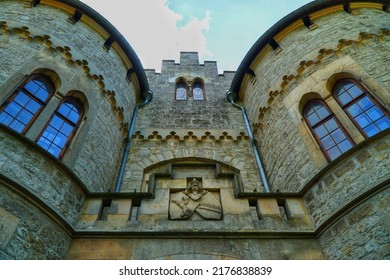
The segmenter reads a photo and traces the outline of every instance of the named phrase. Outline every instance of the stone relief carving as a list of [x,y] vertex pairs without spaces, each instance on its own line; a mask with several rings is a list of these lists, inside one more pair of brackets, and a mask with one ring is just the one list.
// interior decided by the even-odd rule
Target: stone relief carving
[[171,194],[170,199],[170,205],[169,209],[171,220],[183,220],[189,218],[195,212],[205,219],[217,220],[221,218],[222,214],[222,209],[220,199],[214,194],[208,191],[203,189],[202,181],[196,178],[192,178],[192,179],[188,184],[187,188],[183,191]]

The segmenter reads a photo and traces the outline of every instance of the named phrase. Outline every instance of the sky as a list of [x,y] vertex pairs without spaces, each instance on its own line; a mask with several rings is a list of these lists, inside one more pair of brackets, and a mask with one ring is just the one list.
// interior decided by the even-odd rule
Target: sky
[[154,69],[160,73],[162,60],[174,60],[179,63],[180,51],[195,51],[199,53],[200,63],[207,61],[217,61],[218,69],[220,73],[224,71],[236,71],[239,65],[256,40],[278,21],[295,10],[312,1],[304,0],[81,0],[94,9],[114,25],[127,40],[140,59],[144,69]]

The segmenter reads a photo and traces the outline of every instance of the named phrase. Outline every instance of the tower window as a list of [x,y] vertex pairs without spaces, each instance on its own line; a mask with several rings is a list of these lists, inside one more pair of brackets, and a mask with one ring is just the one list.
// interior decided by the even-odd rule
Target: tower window
[[176,85],[176,100],[187,100],[187,86],[185,82],[183,81],[179,81]]
[[327,106],[326,103],[321,100],[311,100],[304,106],[303,113],[305,120],[327,158],[331,161],[335,159],[339,156],[353,147],[353,143],[351,139],[343,129],[334,115]]
[[195,82],[193,85],[193,99],[196,100],[204,100],[204,91],[203,84],[199,82]]
[[81,102],[77,99],[72,97],[68,97],[63,100],[51,118],[37,141],[38,145],[39,145],[53,155],[58,158],[62,158],[63,155],[66,149],[69,145],[71,139],[75,133],[78,126],[82,118],[83,114],[83,108]]
[[5,102],[0,110],[0,122],[20,133],[25,134],[28,129],[47,103],[54,92],[54,87],[51,81],[47,77],[35,75],[32,76],[16,90],[10,99]]
[[388,112],[383,108],[379,104],[371,94],[361,86],[353,79],[345,79],[337,82],[333,89],[333,95],[343,109],[363,134],[367,138],[368,138],[390,127],[390,121]]

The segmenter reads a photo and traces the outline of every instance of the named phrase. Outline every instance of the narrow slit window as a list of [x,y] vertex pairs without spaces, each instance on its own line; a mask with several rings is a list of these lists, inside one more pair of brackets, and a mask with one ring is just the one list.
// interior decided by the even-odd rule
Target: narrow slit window
[[78,99],[70,97],[63,100],[51,118],[43,131],[37,141],[38,145],[39,145],[53,155],[58,158],[62,158],[62,157],[72,138],[75,133],[78,126],[82,118],[83,114],[83,110],[81,102]]
[[370,93],[361,86],[354,80],[350,79],[345,79],[337,82],[333,89],[333,95],[342,108],[366,138],[373,136],[378,133],[389,128],[390,124],[389,113],[382,107],[380,105]]
[[321,100],[311,100],[305,105],[303,113],[306,122],[329,161],[332,161],[353,147],[353,141],[344,130],[334,115],[327,106],[326,103]]
[[0,122],[16,131],[20,133],[25,134],[36,118],[50,99],[54,92],[54,87],[50,80],[43,76],[34,75],[32,76],[16,90],[9,100],[5,102],[0,110]]

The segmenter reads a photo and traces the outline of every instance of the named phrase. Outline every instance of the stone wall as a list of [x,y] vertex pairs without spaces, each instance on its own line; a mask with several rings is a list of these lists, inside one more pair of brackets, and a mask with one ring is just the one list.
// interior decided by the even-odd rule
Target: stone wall
[[223,163],[236,168],[240,171],[245,191],[253,192],[255,188],[258,192],[263,190],[255,160],[254,161],[253,151],[247,136],[238,136],[236,139],[229,135],[213,135],[209,133],[202,135],[197,135],[190,133],[183,137],[176,135],[176,140],[170,135],[161,136],[157,133],[150,136],[145,140],[143,136],[137,135],[141,138],[133,138],[131,151],[127,162],[126,171],[122,191],[140,191],[144,185],[144,181],[149,179],[144,177],[144,170],[149,167],[166,161],[181,160],[194,158],[203,159],[207,159]]
[[28,259],[37,260],[44,260],[63,259],[66,255],[71,242],[71,237],[49,217],[42,213],[41,209],[38,208],[25,199],[9,190],[8,186],[4,186],[0,181],[0,224],[2,229],[0,236],[0,259],[13,259],[24,260]]
[[[298,104],[303,95],[310,92],[318,92],[325,100],[330,94],[325,84],[331,75],[343,71],[351,73],[368,85],[373,94],[386,106],[389,104],[388,84],[390,80],[388,74],[388,49],[390,42],[388,34],[384,29],[389,29],[389,14],[380,10],[362,8],[359,15],[352,15],[340,10],[317,18],[313,21],[319,28],[311,30],[303,25],[292,31],[282,38],[277,40],[281,51],[274,51],[268,46],[254,61],[251,66],[256,76],[248,80],[240,93],[246,108],[263,156],[265,168],[271,184],[271,189],[290,192],[298,191],[310,181],[327,163],[320,150],[312,147],[316,145],[305,127]],[[345,64],[341,57],[348,57],[354,64]]]
[[384,191],[375,195],[356,208],[345,216],[319,237],[319,243],[326,258],[329,259],[356,259],[379,260],[390,259],[390,226],[389,222],[390,218],[390,196],[389,187]]
[[[250,191],[256,190],[263,191],[263,189],[251,146],[249,140],[241,111],[229,103],[226,98],[226,92],[232,80],[234,73],[229,72],[219,75],[216,62],[205,62],[199,65],[197,53],[182,52],[180,62],[168,61],[163,61],[161,74],[150,70],[147,73],[151,89],[154,93],[153,100],[139,110],[135,127],[136,134],[133,135],[132,146],[127,162],[125,178],[122,187],[122,191],[137,190],[141,189],[145,168],[163,161],[190,158],[200,158],[214,160],[231,166],[240,170],[245,190]],[[176,80],[181,77],[191,80],[200,77],[204,82],[205,100],[175,100],[175,92]]]
[[390,179],[390,175],[388,171],[390,168],[390,137],[385,135],[368,145],[363,147],[350,156],[326,172],[321,176],[304,196],[308,209],[312,216],[316,227],[320,226],[323,222],[327,220],[337,211],[342,207],[365,192]]
[[108,52],[103,47],[105,39],[88,25],[84,17],[74,25],[68,19],[71,15],[59,9],[42,4],[31,8],[26,8],[22,1],[2,1],[1,6],[0,51],[2,66],[0,70],[0,101],[4,102],[25,76],[30,74],[37,69],[50,69],[58,75],[61,81],[56,96],[52,98],[25,136],[34,141],[54,111],[63,96],[72,90],[79,90],[86,96],[85,107],[86,115],[80,126],[79,130],[74,138],[62,161],[78,175],[90,191],[107,191],[113,188],[121,159],[122,146],[128,124],[130,120],[138,91],[136,83],[130,83],[126,81],[127,66],[112,47]]
[[[79,239],[72,243],[67,259],[106,259],[165,260],[234,260],[299,259],[303,260],[310,259],[324,259],[319,247],[314,240],[272,240],[268,239],[260,240],[214,239],[202,239],[198,240],[181,238],[182,239],[162,239],[158,240],[144,239],[87,239]],[[89,249],[92,246],[96,246],[92,255]]]
[[[136,129],[142,132],[145,129],[152,129],[157,130],[166,129],[175,130],[182,129],[186,133],[190,130],[199,129],[205,131],[212,129],[234,129],[240,131],[245,131],[243,120],[240,110],[230,105],[226,98],[226,93],[234,76],[234,72],[226,72],[222,75],[218,75],[218,71],[216,62],[205,62],[201,65],[197,63],[186,64],[186,62],[191,61],[197,62],[198,53],[181,53],[181,59],[179,64],[172,61],[163,61],[161,74],[151,70],[146,71],[150,86],[154,94],[152,102],[140,110],[140,113],[137,119]],[[201,101],[189,100],[175,100],[175,94],[176,78],[183,77],[192,79],[197,77],[204,80],[205,100]]]
[[34,194],[71,224],[75,223],[80,213],[85,195],[83,188],[73,175],[63,166],[50,156],[46,156],[44,151],[37,145],[16,134],[8,129],[0,128],[0,173]]
[[279,191],[286,192],[298,192],[318,170],[312,161],[312,159],[303,141],[300,133],[289,113],[281,101],[281,97],[278,97],[272,110],[268,113],[264,119],[265,125],[265,129],[260,129],[256,139],[259,139],[260,152],[263,157],[263,162],[265,169],[269,181],[270,187],[273,192]]

